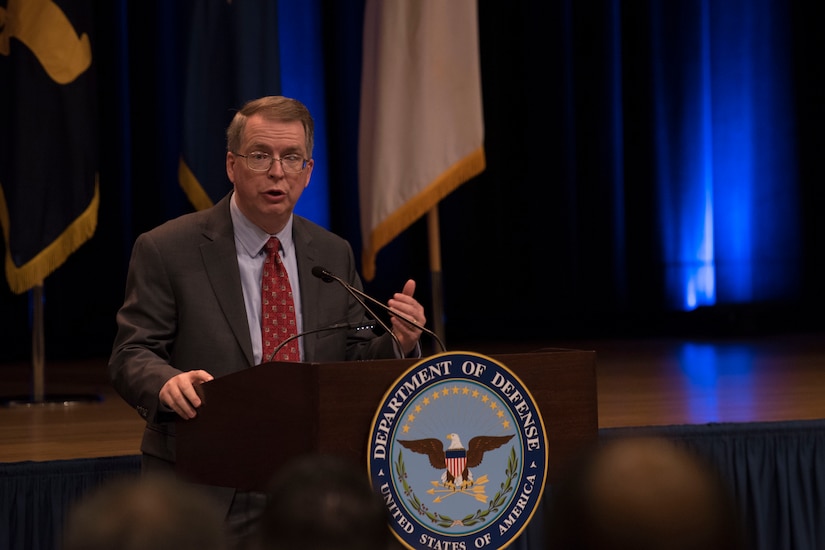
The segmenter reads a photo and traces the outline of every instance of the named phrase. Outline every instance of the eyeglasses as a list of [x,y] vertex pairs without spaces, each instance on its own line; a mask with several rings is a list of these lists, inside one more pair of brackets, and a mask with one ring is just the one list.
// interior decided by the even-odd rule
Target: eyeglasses
[[309,161],[296,154],[288,154],[281,158],[274,157],[268,153],[255,151],[246,155],[235,153],[235,155],[246,159],[246,163],[249,169],[253,171],[268,171],[272,166],[274,161],[280,162],[282,168],[285,173],[299,173],[303,171]]

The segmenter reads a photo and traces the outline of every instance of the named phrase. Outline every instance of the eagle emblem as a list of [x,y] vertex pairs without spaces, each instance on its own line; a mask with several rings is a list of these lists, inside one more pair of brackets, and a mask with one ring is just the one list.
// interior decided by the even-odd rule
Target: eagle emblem
[[394,534],[408,549],[504,549],[524,531],[541,501],[547,473],[547,444],[542,417],[529,392],[515,373],[490,357],[466,352],[445,353],[422,359],[408,368],[386,391],[373,419],[368,451],[370,480],[386,504]]
[[414,440],[397,440],[397,442],[410,450],[427,456],[432,467],[443,471],[440,480],[441,485],[453,490],[465,490],[473,486],[475,482],[473,473],[470,469],[480,465],[486,452],[500,447],[512,439],[514,434],[503,436],[476,436],[470,439],[468,447],[464,447],[458,434],[450,433],[445,438],[451,442],[445,450],[442,440],[435,438],[429,438]]

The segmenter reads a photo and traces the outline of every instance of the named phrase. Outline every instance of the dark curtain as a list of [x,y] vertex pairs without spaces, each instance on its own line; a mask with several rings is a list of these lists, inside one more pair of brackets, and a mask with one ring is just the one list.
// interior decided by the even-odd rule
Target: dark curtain
[[727,483],[739,507],[748,540],[748,549],[759,550],[821,548],[825,542],[825,524],[821,521],[825,499],[825,476],[819,466],[825,458],[825,422],[817,420],[796,422],[736,423],[638,428],[617,428],[600,430],[600,441],[618,437],[645,435],[666,437],[694,451],[713,465]]
[[67,513],[79,498],[102,483],[123,476],[137,475],[140,470],[140,458],[136,456],[4,464],[0,468],[0,547],[9,550],[48,550],[61,548],[60,538]]
[[[487,170],[448,196],[439,207],[444,302],[443,315],[448,347],[481,341],[660,334],[698,330],[821,328],[823,260],[819,152],[822,148],[823,34],[817,29],[824,10],[818,3],[758,0],[729,3],[653,0],[588,2],[519,0],[505,3],[479,2],[479,17]],[[95,1],[97,20],[93,35],[100,85],[101,185],[100,221],[96,235],[45,281],[46,359],[108,355],[114,331],[114,314],[121,301],[127,260],[134,238],[140,232],[192,209],[177,182],[177,157],[165,153],[180,148],[180,107],[185,60],[180,40],[189,2],[114,2]],[[330,228],[350,240],[360,258],[356,155],[359,105],[362,1],[323,2],[320,17],[328,143]],[[422,219],[378,254],[377,277],[366,288],[379,299],[387,299],[409,276],[419,280],[419,299],[432,309],[426,223]],[[697,209],[678,210],[697,191],[679,178],[709,162],[715,209],[714,279],[706,279],[700,253],[672,253],[668,243],[681,243],[697,227]],[[30,295],[13,295],[4,283],[0,289],[0,360],[26,360],[30,355]],[[716,105],[724,63],[744,57],[750,60],[755,102],[746,113],[735,101]],[[727,263],[720,255],[739,246],[739,234],[729,227],[725,212],[749,204],[748,253]],[[693,310],[673,296],[673,275],[687,271],[697,261],[697,277],[678,280],[677,298],[716,281],[714,299]],[[709,117],[712,141],[705,140],[699,155],[686,152],[695,144],[689,108]],[[744,150],[752,155],[744,177],[729,178],[729,157]],[[721,122],[746,115],[751,131],[737,133]],[[680,218],[690,218],[693,230],[674,225]],[[747,37],[719,42],[725,32]],[[773,161],[768,153],[781,148],[786,152]],[[727,194],[728,182],[736,180],[739,190]]]

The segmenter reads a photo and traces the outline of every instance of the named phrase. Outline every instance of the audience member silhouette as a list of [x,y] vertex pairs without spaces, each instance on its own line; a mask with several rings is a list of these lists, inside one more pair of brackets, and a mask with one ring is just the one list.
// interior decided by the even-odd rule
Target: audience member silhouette
[[547,512],[546,532],[550,550],[744,550],[744,534],[738,510],[728,487],[710,464],[686,447],[665,438],[633,436],[611,439],[589,450],[551,495]]
[[259,522],[257,546],[259,550],[385,550],[401,547],[390,530],[387,509],[382,499],[373,489],[365,468],[339,455],[311,454],[294,459],[277,472],[270,483],[268,504]]
[[224,518],[210,499],[201,494],[194,486],[183,483],[170,476],[137,475],[117,478],[104,483],[80,498],[69,511],[63,531],[62,550],[229,550]]

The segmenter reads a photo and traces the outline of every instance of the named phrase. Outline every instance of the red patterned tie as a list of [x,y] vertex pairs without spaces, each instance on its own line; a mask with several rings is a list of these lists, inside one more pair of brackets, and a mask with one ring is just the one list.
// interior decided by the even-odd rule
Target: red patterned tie
[[265,246],[266,254],[262,277],[262,297],[261,301],[262,311],[261,325],[262,329],[262,361],[266,362],[271,360],[282,361],[300,361],[297,339],[292,340],[280,349],[276,357],[270,357],[279,344],[290,336],[297,334],[297,327],[293,297],[289,279],[279,254],[280,243],[276,237],[271,237]]

